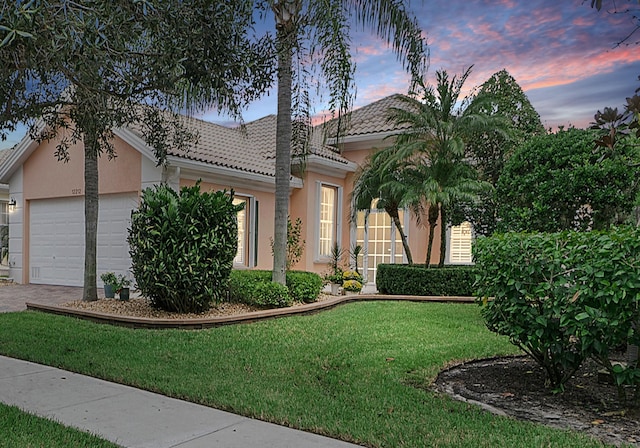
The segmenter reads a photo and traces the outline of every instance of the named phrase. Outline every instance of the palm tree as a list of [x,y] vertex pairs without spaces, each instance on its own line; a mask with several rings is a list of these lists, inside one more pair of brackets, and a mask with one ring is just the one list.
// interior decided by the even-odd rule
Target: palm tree
[[400,236],[407,259],[408,264],[413,264],[412,254],[403,228],[399,216],[399,209],[403,207],[403,201],[408,194],[401,167],[393,157],[393,149],[383,149],[368,156],[365,162],[356,173],[354,183],[354,188],[351,194],[351,221],[356,222],[358,211],[369,210],[374,202],[376,207],[383,210],[388,214],[395,226]]
[[475,113],[468,109],[466,101],[460,101],[461,90],[471,71],[471,66],[458,77],[454,75],[451,79],[445,70],[439,70],[436,74],[436,88],[419,83],[422,93],[421,97],[414,95],[403,98],[404,103],[403,107],[391,108],[388,120],[404,130],[395,134],[396,142],[395,160],[389,163],[403,162],[407,171],[406,178],[415,180],[409,183],[410,192],[404,201],[416,208],[425,203],[429,204],[430,237],[427,251],[426,266],[430,263],[435,223],[435,210],[439,213],[441,244],[439,266],[443,266],[446,254],[446,230],[449,219],[446,211],[455,203],[462,200],[474,200],[482,189],[490,188],[489,184],[477,180],[473,167],[464,159],[465,137],[473,129],[494,129],[500,126],[501,120],[487,115]]
[[[425,44],[415,18],[409,14],[402,0],[258,0],[256,5],[263,10],[269,9],[274,13],[276,22],[276,47],[278,55],[277,81],[278,99],[276,149],[276,176],[273,281],[284,284],[286,264],[286,225],[288,216],[292,135],[292,98],[294,90],[298,96],[304,96],[304,71],[309,69],[308,60],[315,61],[329,93],[329,108],[337,112],[338,122],[337,137],[344,130],[345,116],[352,103],[354,65],[351,59],[349,33],[353,20],[369,28],[392,47],[415,81],[423,76],[427,61]],[[293,70],[294,60],[300,62],[298,71]],[[307,101],[297,101],[296,104],[303,104]]]

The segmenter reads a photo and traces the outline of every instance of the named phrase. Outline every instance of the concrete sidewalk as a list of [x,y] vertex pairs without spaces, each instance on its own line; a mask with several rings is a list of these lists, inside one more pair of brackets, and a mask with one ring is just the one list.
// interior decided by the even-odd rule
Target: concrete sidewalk
[[16,406],[28,412],[57,421],[65,425],[85,430],[125,447],[147,447],[151,448],[174,447],[186,448],[209,447],[229,448],[266,447],[309,447],[348,448],[356,445],[248,418],[149,392],[42,365],[0,356],[0,402]]

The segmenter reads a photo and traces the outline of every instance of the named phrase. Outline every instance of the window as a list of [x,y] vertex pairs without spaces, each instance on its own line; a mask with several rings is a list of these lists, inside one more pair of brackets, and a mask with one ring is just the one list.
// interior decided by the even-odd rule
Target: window
[[257,207],[257,203],[253,197],[234,196],[233,204],[244,204],[244,208],[237,213],[238,235],[238,247],[234,263],[235,265],[251,267],[255,266],[255,246],[253,238],[255,226],[255,213],[254,211]]
[[[385,211],[377,209],[373,202],[371,208],[368,213],[362,212],[358,212],[355,232],[356,244],[361,245],[364,249],[363,264],[364,277],[367,282],[375,282],[378,264],[383,263],[404,263],[406,260],[402,243],[400,236],[391,219]],[[399,218],[406,232],[408,222],[408,214],[403,210],[399,210]]]
[[338,237],[338,233],[339,224],[338,220],[339,212],[339,201],[341,188],[319,183],[319,195],[318,202],[319,206],[318,219],[318,242],[317,246],[318,250],[318,258],[330,257],[333,246],[337,243],[339,244]]
[[453,226],[450,228],[449,249],[449,259],[450,263],[472,263],[472,225],[468,222],[464,222],[457,226]]

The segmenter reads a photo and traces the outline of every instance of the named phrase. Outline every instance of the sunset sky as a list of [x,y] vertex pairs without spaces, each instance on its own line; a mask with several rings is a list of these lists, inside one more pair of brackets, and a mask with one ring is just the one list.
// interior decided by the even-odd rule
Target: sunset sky
[[[596,111],[606,106],[621,107],[639,86],[640,64],[640,31],[623,45],[615,46],[634,29],[633,13],[614,14],[606,9],[613,6],[614,0],[604,0],[601,12],[590,8],[590,0],[413,0],[411,4],[428,41],[430,52],[430,66],[427,78],[432,83],[436,69],[445,69],[451,74],[458,74],[471,65],[475,66],[466,86],[470,88],[480,85],[494,73],[504,68],[517,80],[540,115],[545,128],[555,128],[560,125],[588,126]],[[407,92],[408,78],[392,52],[368,32],[353,28],[353,54],[357,64],[356,77],[357,93],[355,108],[360,107],[390,94]],[[244,114],[245,122],[276,113],[276,95],[274,89],[270,94],[254,104]],[[640,13],[637,0],[615,0],[620,10],[631,8]],[[12,147],[24,134],[16,133],[0,144],[0,148]],[[204,113],[202,118],[222,123],[227,120],[214,113]],[[316,111],[322,110],[322,104],[315,104]],[[269,27],[273,23],[264,23],[257,26]]]
[[[624,45],[613,48],[634,29],[633,14],[611,14],[605,7],[613,5],[613,0],[604,0],[601,12],[590,8],[590,0],[413,0],[411,4],[428,41],[430,52],[429,82],[433,82],[435,70],[444,69],[451,74],[458,74],[471,65],[475,66],[466,84],[468,88],[480,85],[493,74],[504,68],[515,78],[539,113],[546,128],[555,128],[559,125],[588,126],[597,110],[607,106],[621,107],[640,85],[640,47],[636,43],[640,38],[640,31]],[[352,35],[356,63],[357,108],[393,93],[407,93],[408,78],[392,52],[368,32],[354,31]],[[245,120],[252,120],[277,111],[275,89],[270,95],[252,106],[244,116]],[[637,0],[615,0],[621,10],[631,7],[640,14]],[[223,122],[216,114],[205,114],[204,119]]]

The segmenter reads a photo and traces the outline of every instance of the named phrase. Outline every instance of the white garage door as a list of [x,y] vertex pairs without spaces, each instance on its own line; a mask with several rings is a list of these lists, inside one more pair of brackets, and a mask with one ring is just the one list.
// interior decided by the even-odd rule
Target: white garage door
[[[84,197],[55,199],[33,200],[30,204],[30,283],[76,286],[83,286],[84,264]],[[137,207],[137,194],[126,194],[101,195],[99,205],[97,260],[98,286],[103,285],[98,276],[103,272],[110,271],[124,274],[130,269],[129,247],[126,240],[131,210]]]

